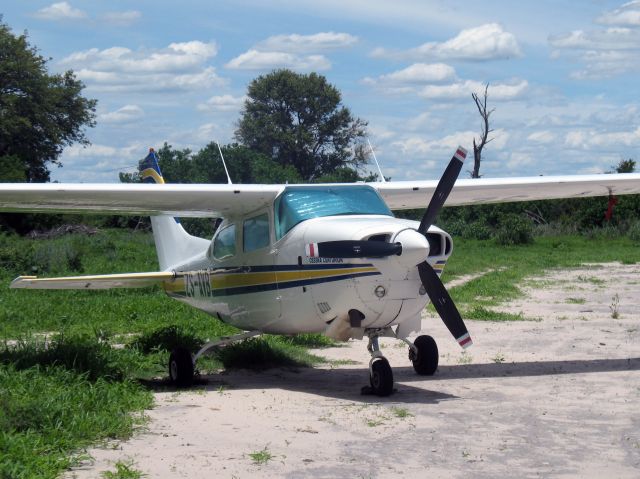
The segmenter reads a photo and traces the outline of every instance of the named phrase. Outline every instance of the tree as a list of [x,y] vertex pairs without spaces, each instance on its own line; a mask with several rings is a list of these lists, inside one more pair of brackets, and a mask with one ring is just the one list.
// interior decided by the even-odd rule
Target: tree
[[331,172],[340,167],[357,168],[367,162],[366,150],[358,148],[357,141],[365,137],[367,122],[353,117],[349,109],[341,104],[341,95],[338,89],[327,82],[326,77],[313,73],[300,75],[284,68],[254,79],[248,87],[248,98],[245,103],[235,136],[240,143],[264,155],[284,167],[292,166],[299,172],[303,179],[308,181]]
[[619,173],[634,173],[636,165],[636,161],[632,159],[627,160],[622,160],[616,165],[612,167],[612,172]]
[[47,69],[47,60],[38,54],[38,49],[30,45],[26,33],[16,37],[0,17],[0,165],[0,181],[44,182],[49,180],[49,164],[60,165],[59,157],[64,147],[75,143],[88,144],[83,127],[93,127],[95,123],[95,112],[96,100],[87,99],[80,95],[84,86],[70,70],[60,74],[48,74]]
[[[214,184],[227,183],[227,179],[216,143],[212,142],[194,154],[190,149],[175,149],[166,143],[157,152],[160,167],[164,180],[169,183],[189,183]],[[267,157],[248,148],[234,143],[229,145],[222,145],[221,149],[233,183],[246,184],[261,184],[300,183],[302,179],[296,170],[291,166],[282,166]],[[138,173],[120,173],[120,181],[128,183],[140,181]]]
[[482,119],[481,132],[478,144],[474,136],[473,142],[474,154],[474,165],[471,177],[474,178],[480,178],[480,168],[482,151],[486,144],[493,140],[493,138],[488,139],[488,134],[494,130],[489,128],[489,118],[495,109],[487,110],[487,101],[489,84],[487,83],[485,87],[483,99],[481,101],[476,93],[472,93],[472,97],[476,105]]

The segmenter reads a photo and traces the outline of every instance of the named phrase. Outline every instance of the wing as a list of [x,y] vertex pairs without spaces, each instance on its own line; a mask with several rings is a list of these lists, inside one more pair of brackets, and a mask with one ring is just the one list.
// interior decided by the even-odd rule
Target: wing
[[110,274],[104,275],[78,276],[50,278],[38,278],[35,276],[20,276],[13,280],[10,287],[14,289],[77,289],[90,290],[120,288],[136,288],[147,287],[167,281],[171,281],[175,279],[177,275],[175,272],[146,272],[144,273]]
[[0,211],[59,212],[91,212],[113,214],[152,215],[166,214],[174,216],[217,217],[226,217],[245,214],[271,203],[284,188],[284,185],[214,185],[192,184],[58,184],[54,183],[40,184],[8,184],[0,184]]
[[[550,199],[631,194],[640,194],[640,173],[615,174],[522,177],[491,179],[487,178],[458,180],[446,201],[446,206],[526,201]],[[437,185],[437,181],[398,181],[400,182],[368,183],[377,190],[392,210],[418,208],[424,208],[429,201]]]
[[[0,211],[63,212],[83,211],[112,214],[156,215],[162,214],[187,217],[226,217],[246,214],[273,202],[286,185],[216,185],[182,184],[0,184]],[[546,199],[633,194],[640,194],[640,174],[624,174],[577,175],[573,176],[548,176],[489,179],[465,179],[457,181],[446,202],[446,206],[539,200]],[[368,184],[378,191],[391,209],[423,208],[429,201],[437,185],[435,181],[404,181]]]

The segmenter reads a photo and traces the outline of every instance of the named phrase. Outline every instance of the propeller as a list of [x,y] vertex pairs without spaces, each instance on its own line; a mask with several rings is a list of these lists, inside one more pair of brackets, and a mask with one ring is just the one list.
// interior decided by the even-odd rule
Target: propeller
[[383,257],[394,255],[399,255],[403,252],[401,243],[391,243],[375,241],[339,240],[341,241],[329,241],[317,243],[310,243],[306,245],[306,256],[313,257],[344,258]]
[[[461,347],[466,348],[472,344],[471,338],[459,312],[441,280],[429,262],[425,261],[418,265],[419,276],[434,307],[444,323]],[[433,223],[449,195],[461,170],[467,152],[464,148],[458,147],[440,180],[420,223],[418,231],[426,237],[429,228]]]

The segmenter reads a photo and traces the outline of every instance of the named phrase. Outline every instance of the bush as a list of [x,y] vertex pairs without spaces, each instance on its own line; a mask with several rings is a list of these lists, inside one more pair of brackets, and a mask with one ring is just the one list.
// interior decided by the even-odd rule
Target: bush
[[529,220],[515,214],[506,214],[500,218],[495,238],[498,245],[513,245],[528,244],[533,242],[533,228],[531,223]]
[[635,221],[637,222],[632,223],[629,228],[627,234],[630,239],[635,242],[640,243],[640,221]]
[[478,221],[468,224],[463,230],[463,237],[465,238],[481,240],[486,240],[491,238],[493,233],[492,229],[483,222]]
[[19,236],[0,233],[0,268],[12,274],[23,274],[30,271],[32,250],[31,244],[22,242],[19,242]]
[[61,238],[55,241],[48,241],[40,243],[36,246],[32,256],[30,268],[32,272],[38,274],[48,273],[55,274],[80,273],[84,270],[82,260],[88,247],[84,236],[70,235]]

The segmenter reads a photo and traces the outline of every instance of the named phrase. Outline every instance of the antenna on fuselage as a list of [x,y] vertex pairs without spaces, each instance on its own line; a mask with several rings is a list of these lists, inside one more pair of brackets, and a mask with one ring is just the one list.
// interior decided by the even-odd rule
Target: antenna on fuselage
[[368,138],[367,137],[367,141],[371,152],[373,156],[380,175],[381,180],[379,181],[383,182],[386,182],[386,180],[381,170],[380,166],[378,162],[373,148]]
[[228,171],[227,166],[224,159],[219,143],[217,141],[215,142],[219,151],[225,172],[227,176],[228,182],[228,184],[233,184]]

